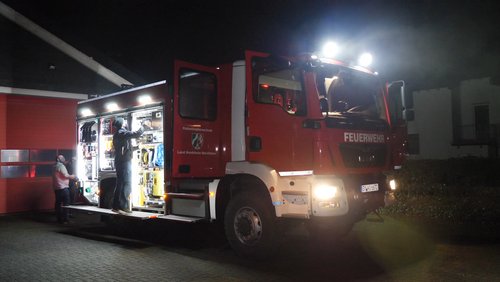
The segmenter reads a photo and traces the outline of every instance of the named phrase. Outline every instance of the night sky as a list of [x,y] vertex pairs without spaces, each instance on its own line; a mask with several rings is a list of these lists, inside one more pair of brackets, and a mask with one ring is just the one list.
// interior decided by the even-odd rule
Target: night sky
[[318,50],[326,40],[333,39],[351,53],[370,51],[375,55],[374,67],[385,80],[406,80],[410,88],[417,89],[446,86],[452,86],[460,80],[500,74],[500,5],[495,1],[339,1],[298,1],[294,0],[282,1],[198,1],[114,0],[56,1],[0,0],[75,47],[92,56],[94,52],[107,56],[149,82],[166,79],[173,58],[211,65],[228,62],[241,58],[245,49],[278,53],[287,55]]

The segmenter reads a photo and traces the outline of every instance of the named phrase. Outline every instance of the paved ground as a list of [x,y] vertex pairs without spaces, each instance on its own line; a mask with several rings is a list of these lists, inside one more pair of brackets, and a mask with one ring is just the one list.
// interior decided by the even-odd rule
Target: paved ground
[[312,242],[300,227],[290,231],[282,240],[282,248],[274,261],[256,262],[237,257],[222,239],[216,235],[217,230],[206,226],[160,222],[154,223],[137,222],[107,226],[96,215],[76,214],[72,224],[63,226],[55,223],[53,215],[48,213],[0,217],[0,281],[7,281],[500,281],[500,241],[494,232],[487,232],[486,236],[458,238],[443,232],[433,232],[389,217],[383,224],[364,221],[356,226],[349,236],[335,243]]

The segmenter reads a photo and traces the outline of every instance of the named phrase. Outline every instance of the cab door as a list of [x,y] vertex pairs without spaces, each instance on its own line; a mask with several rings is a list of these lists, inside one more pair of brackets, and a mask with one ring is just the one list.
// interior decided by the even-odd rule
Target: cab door
[[247,118],[247,160],[265,164],[281,172],[306,171],[312,170],[313,162],[313,138],[314,130],[303,126],[307,116],[306,93],[303,68],[292,66],[287,60],[270,56],[266,54],[248,51],[246,57],[247,105],[248,109]]
[[174,110],[173,127],[173,158],[172,173],[173,177],[185,178],[194,177],[215,177],[223,175],[224,171],[221,128],[222,124],[221,110],[220,83],[220,72],[214,67],[208,67],[181,61],[174,61],[174,101],[173,106]]

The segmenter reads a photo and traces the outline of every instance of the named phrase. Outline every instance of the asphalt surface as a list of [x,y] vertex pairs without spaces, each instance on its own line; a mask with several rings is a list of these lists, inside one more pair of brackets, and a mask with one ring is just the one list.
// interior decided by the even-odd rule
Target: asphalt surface
[[160,220],[152,222],[127,221],[123,217],[119,223],[107,224],[102,222],[100,216],[77,212],[69,225],[56,224],[54,215],[50,213],[37,213],[17,215],[0,216],[0,281],[500,281],[500,241],[493,230],[480,236],[463,236],[461,232],[448,233],[441,230],[437,232],[388,217],[383,224],[367,220],[357,224],[349,235],[337,241],[310,240],[308,233],[299,226],[290,230],[284,235],[279,252],[273,259],[266,261],[254,261],[236,256],[213,225],[170,223]]

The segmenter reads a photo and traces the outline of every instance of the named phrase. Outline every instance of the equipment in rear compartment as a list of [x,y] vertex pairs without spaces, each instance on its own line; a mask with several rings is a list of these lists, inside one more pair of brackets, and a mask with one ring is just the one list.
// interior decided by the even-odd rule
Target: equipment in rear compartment
[[152,170],[146,170],[142,172],[142,176],[140,180],[141,193],[140,198],[141,205],[152,206],[163,206],[164,202],[162,197],[164,193],[163,184],[164,180],[163,171],[158,169]]
[[156,208],[163,207],[164,203],[163,195],[164,191],[163,149],[163,120],[162,111],[148,109],[132,113],[133,123],[137,125],[141,124],[144,130],[144,134],[137,140],[136,162],[138,179],[138,192],[136,202],[139,206]]
[[113,145],[113,138],[114,130],[112,124],[115,119],[119,118],[123,118],[124,121],[123,126],[127,127],[127,115],[123,114],[116,116],[110,116],[101,118],[100,123],[100,136],[99,143],[100,153],[99,151],[100,159],[100,171],[115,171],[114,161],[115,155],[115,151]]
[[161,144],[154,145],[142,145],[141,148],[139,161],[142,171],[142,177],[140,181],[143,191],[142,191],[145,204],[146,203],[155,203],[162,199],[156,199],[156,197],[162,197],[164,192],[163,189],[163,184],[164,180],[162,167],[158,165],[163,162],[161,161],[159,164],[158,160]]
[[80,134],[80,142],[85,143],[89,143],[96,142],[97,134],[96,128],[93,126],[97,123],[95,121],[91,121],[89,122],[85,122],[80,128],[81,133]]

